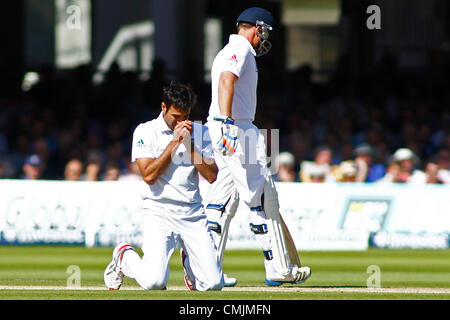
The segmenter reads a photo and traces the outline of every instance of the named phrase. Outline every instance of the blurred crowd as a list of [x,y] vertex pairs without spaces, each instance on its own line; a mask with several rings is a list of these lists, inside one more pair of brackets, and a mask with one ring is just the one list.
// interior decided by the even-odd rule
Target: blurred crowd
[[280,181],[325,182],[373,182],[450,184],[450,85],[448,56],[438,59],[430,59],[428,66],[420,70],[398,71],[396,57],[386,54],[378,63],[368,68],[358,77],[351,77],[349,61],[343,56],[329,82],[324,85],[315,84],[311,79],[313,71],[309,66],[304,66],[291,75],[290,82],[294,88],[286,93],[277,119],[283,119],[273,125],[284,129],[282,122],[286,122],[288,131],[281,135],[280,146],[281,153],[276,158],[272,171],[277,172],[276,178]]
[[[318,182],[393,182],[416,183],[450,183],[450,74],[446,65],[430,63],[426,70],[399,72],[395,56],[387,55],[357,76],[351,74],[348,57],[342,56],[327,82],[314,82],[314,70],[306,64],[294,71],[275,76],[269,66],[259,65],[260,74],[256,126],[270,130],[279,129],[278,154],[271,154],[275,141],[267,141],[272,170],[277,181]],[[146,77],[134,72],[121,72],[117,65],[113,65],[101,84],[93,84],[93,72],[88,65],[65,71],[44,67],[38,70],[39,81],[30,86],[24,86],[24,74],[13,70],[4,71],[0,86],[0,178],[19,179],[49,179],[94,181],[107,180],[140,179],[138,168],[130,160],[132,132],[138,124],[157,117],[160,111],[162,87],[168,83],[163,60],[154,60],[152,72]],[[205,122],[210,102],[210,88],[208,83],[191,82],[199,98],[190,119]]]
[[400,148],[394,152],[387,164],[373,162],[376,157],[376,150],[366,143],[354,149],[354,159],[341,161],[340,163],[332,164],[332,150],[326,146],[319,147],[316,152],[316,155],[313,161],[305,160],[300,163],[300,171],[295,171],[296,163],[295,157],[290,151],[281,152],[276,158],[276,164],[273,169],[277,181],[294,182],[377,182],[424,184],[428,183],[437,184],[450,184],[450,171],[448,168],[448,154],[444,154],[443,150],[439,160],[427,160],[422,169],[419,158],[408,148]]

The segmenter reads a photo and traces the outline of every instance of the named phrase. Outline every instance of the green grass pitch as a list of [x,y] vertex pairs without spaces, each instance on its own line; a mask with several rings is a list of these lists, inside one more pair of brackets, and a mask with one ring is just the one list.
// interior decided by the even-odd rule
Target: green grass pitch
[[[231,276],[238,278],[238,285],[234,289],[217,292],[191,292],[184,289],[183,272],[178,250],[173,256],[170,263],[171,272],[167,291],[142,291],[133,279],[126,278],[120,291],[109,291],[104,287],[103,278],[104,269],[111,259],[112,248],[87,248],[80,246],[0,246],[0,299],[17,300],[27,299],[40,300],[86,300],[90,299],[111,300],[145,299],[168,300],[297,300],[331,299],[336,300],[348,299],[352,300],[367,299],[399,299],[403,300],[420,299],[441,299],[450,300],[450,250],[391,250],[371,249],[367,251],[341,251],[301,252],[302,263],[311,267],[313,276],[302,285],[284,285],[275,289],[268,287],[264,284],[263,254],[256,250],[230,250],[226,252],[223,270]],[[70,275],[67,271],[70,265],[78,266],[80,271],[81,289],[75,290],[66,287]],[[367,291],[367,281],[373,274],[367,271],[369,266],[377,266],[380,271],[379,276],[381,291]]]

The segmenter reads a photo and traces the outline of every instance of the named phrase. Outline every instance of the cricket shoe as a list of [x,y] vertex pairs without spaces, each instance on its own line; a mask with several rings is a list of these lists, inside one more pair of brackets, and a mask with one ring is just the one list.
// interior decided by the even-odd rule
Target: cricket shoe
[[124,275],[121,268],[123,257],[124,252],[128,250],[135,250],[132,246],[127,243],[122,243],[117,244],[114,250],[112,256],[112,260],[106,268],[104,274],[104,281],[106,286],[111,290],[119,290],[122,284]]
[[237,280],[236,278],[228,277],[227,274],[224,273],[224,287],[232,287],[236,285],[237,284]]
[[185,266],[185,261],[187,257],[183,249],[180,249],[181,256],[184,273],[184,279],[186,287],[191,291],[194,291],[194,282],[192,279],[189,275]]
[[283,284],[300,284],[308,280],[311,275],[311,269],[308,267],[296,267],[292,270],[294,270],[294,280],[292,281],[280,281],[265,279],[265,283],[269,286],[279,286]]

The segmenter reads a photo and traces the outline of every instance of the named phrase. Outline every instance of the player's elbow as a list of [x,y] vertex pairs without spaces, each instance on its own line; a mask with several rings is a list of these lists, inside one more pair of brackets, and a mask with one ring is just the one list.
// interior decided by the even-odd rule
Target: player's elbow
[[218,171],[218,169],[216,165],[215,164],[211,171],[207,178],[206,178],[207,180],[210,184],[214,183],[217,179]]
[[214,183],[217,179],[217,174],[214,174],[210,176],[207,178],[207,180],[210,184]]
[[144,176],[143,179],[146,183],[150,185],[154,185],[155,184],[157,179],[151,175],[146,175],[148,176]]
[[217,167],[213,168],[211,168],[207,171],[205,171],[201,173],[203,177],[207,182],[211,184],[215,182],[217,179],[217,173],[218,175]]
[[219,86],[222,87],[233,87],[238,78],[236,75],[231,72],[227,71],[223,72],[222,72],[219,78]]

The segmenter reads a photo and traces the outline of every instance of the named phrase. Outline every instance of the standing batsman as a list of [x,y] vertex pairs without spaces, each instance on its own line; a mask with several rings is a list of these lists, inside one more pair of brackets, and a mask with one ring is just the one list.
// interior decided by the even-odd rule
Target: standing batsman
[[187,285],[190,290],[204,291],[209,290],[221,290],[223,286],[223,274],[212,235],[208,227],[207,220],[199,191],[199,173],[211,184],[216,178],[218,169],[214,160],[208,131],[206,127],[188,120],[191,109],[195,104],[196,96],[189,85],[174,83],[163,89],[162,110],[158,118],[138,125],[133,134],[132,161],[137,163],[145,184],[142,193],[144,221],[142,250],[144,254],[142,259],[130,244],[120,243],[114,248],[112,261],[105,269],[104,280],[107,287],[112,290],[120,289],[124,275],[135,279],[142,288],[149,290],[166,288],[169,277],[169,261],[175,249],[180,245],[183,251],[183,263]]
[[[232,34],[229,38],[229,42],[217,55],[213,63],[211,73],[212,99],[206,125],[209,129],[213,145],[215,145],[215,157],[219,170],[217,179],[210,187],[206,201],[207,205],[206,210],[210,227],[213,232],[221,264],[223,260],[230,222],[234,216],[240,199],[250,208],[250,228],[262,248],[265,259],[266,284],[276,286],[286,283],[302,283],[310,277],[311,271],[309,267],[301,267],[296,250],[288,252],[290,235],[279,213],[278,195],[268,167],[264,138],[257,127],[253,124],[256,112],[258,71],[255,57],[262,56],[270,50],[271,45],[268,39],[274,26],[274,20],[270,12],[262,8],[252,7],[243,11],[237,20],[237,34]],[[225,286],[231,286],[236,283],[236,279],[226,277]]]

